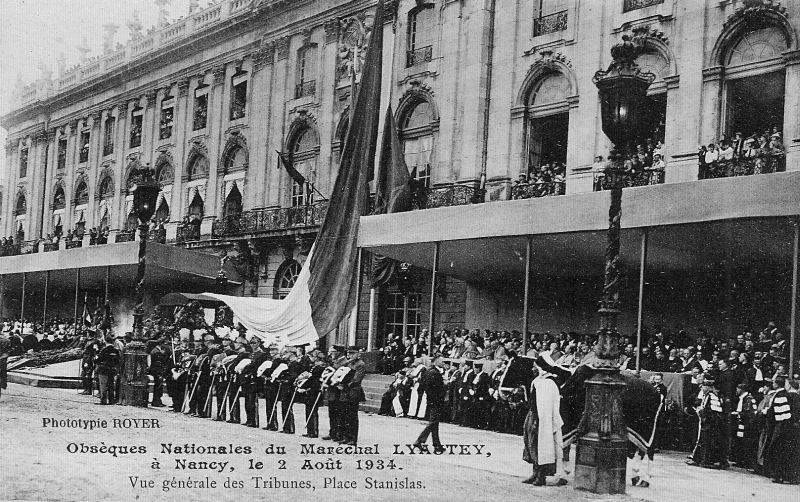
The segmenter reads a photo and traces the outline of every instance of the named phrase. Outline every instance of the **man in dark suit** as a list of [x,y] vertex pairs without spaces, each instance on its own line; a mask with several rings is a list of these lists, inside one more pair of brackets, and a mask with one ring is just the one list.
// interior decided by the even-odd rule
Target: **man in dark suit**
[[365,400],[365,394],[361,384],[366,372],[366,366],[361,357],[358,347],[351,347],[347,350],[350,352],[349,359],[349,366],[353,372],[353,377],[344,388],[341,394],[343,421],[343,439],[342,444],[353,445],[357,445],[359,427],[358,410],[359,403]]
[[426,372],[422,383],[422,387],[427,397],[427,411],[429,422],[420,434],[415,443],[416,447],[421,448],[427,441],[428,436],[431,435],[434,448],[434,453],[443,453],[444,449],[439,438],[439,423],[442,417],[444,407],[445,387],[443,379],[444,365],[441,353],[434,356],[432,368]]

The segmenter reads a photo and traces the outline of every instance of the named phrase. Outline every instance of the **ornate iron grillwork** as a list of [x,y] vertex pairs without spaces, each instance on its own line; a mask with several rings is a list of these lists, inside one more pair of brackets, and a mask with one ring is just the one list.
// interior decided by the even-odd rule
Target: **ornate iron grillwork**
[[623,8],[623,12],[627,12],[644,8],[664,3],[664,0],[624,0]]
[[412,67],[432,60],[432,46],[424,46],[426,47],[416,48],[416,49],[407,51],[407,60],[406,67]]
[[552,14],[534,19],[534,31],[533,35],[534,37],[556,32],[566,30],[568,17],[568,11],[565,10]]
[[512,199],[520,199],[537,198],[549,196],[557,196],[565,194],[565,182],[521,182],[512,187]]
[[305,81],[297,84],[295,88],[295,100],[306,96],[311,96],[315,95],[316,91],[316,83],[315,79],[310,81]]
[[248,211],[244,211],[240,214],[215,220],[212,226],[212,236],[216,238],[256,233],[317,226],[322,223],[329,203],[325,201],[309,205]]

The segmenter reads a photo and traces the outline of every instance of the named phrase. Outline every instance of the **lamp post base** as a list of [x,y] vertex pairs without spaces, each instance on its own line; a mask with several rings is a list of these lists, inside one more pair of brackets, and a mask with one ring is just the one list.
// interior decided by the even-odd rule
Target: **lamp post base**
[[628,446],[626,427],[621,406],[621,395],[625,388],[625,383],[617,371],[600,370],[593,377],[586,381],[586,396],[587,410],[584,419],[588,432],[577,439],[575,474],[575,488],[599,494],[618,494],[625,493],[626,483],[627,450]]
[[121,390],[120,403],[124,405],[143,407],[147,407],[149,399],[149,382],[147,356],[144,343],[137,341],[132,341],[126,345],[123,357],[122,371],[120,375],[121,381]]

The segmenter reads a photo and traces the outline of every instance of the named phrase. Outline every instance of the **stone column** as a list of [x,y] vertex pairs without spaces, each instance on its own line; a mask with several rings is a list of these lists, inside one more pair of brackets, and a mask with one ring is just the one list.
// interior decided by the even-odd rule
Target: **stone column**
[[[65,203],[63,223],[62,223],[64,235],[73,228],[73,210],[72,203],[74,196],[75,169],[78,164],[79,146],[79,129],[81,124],[81,120],[77,120],[69,123],[67,132],[68,138],[65,185]],[[61,242],[65,242],[62,238]]]
[[46,174],[43,181],[42,194],[44,201],[41,205],[43,212],[40,219],[42,225],[41,232],[42,238],[52,231],[51,225],[52,225],[50,214],[50,207],[52,196],[53,184],[57,163],[57,157],[58,143],[60,136],[57,129],[53,129],[47,133],[48,139],[48,152]]
[[783,135],[783,140],[786,151],[786,170],[800,170],[800,95],[797,91],[800,87],[800,50],[795,50],[783,54],[786,67],[785,72],[785,91]]
[[86,174],[88,178],[88,189],[89,199],[86,217],[86,231],[88,236],[89,230],[95,226],[97,218],[95,216],[96,207],[94,195],[97,189],[99,167],[102,157],[102,140],[101,113],[94,112],[89,115],[90,135],[90,148]]
[[126,171],[125,158],[125,152],[127,148],[127,129],[129,122],[129,106],[127,101],[116,104],[116,125],[114,151],[114,183],[115,181],[113,205],[110,226],[113,231],[117,231],[123,227],[124,198],[122,192],[125,182],[124,176]]
[[[701,123],[700,128],[700,134],[699,143],[704,144],[716,141],[722,128],[720,123],[721,115],[721,100],[723,75],[724,69],[720,66],[703,69],[702,103],[700,119]],[[672,173],[680,177],[679,181],[697,180],[697,166],[695,161],[692,173],[692,167],[688,165],[680,172]]]
[[250,81],[251,96],[250,105],[250,117],[251,131],[250,135],[247,178],[249,186],[243,203],[246,209],[260,208],[265,206],[267,194],[270,188],[267,182],[271,165],[266,161],[269,157],[270,135],[272,120],[270,111],[272,102],[273,88],[271,82],[273,77],[274,59],[274,44],[269,43],[263,45],[253,56],[252,75]]
[[[668,113],[666,118],[665,131],[665,143],[667,150],[667,166],[665,171],[664,182],[669,183],[673,182],[673,179],[680,179],[679,173],[683,173],[687,177],[691,172],[691,161],[682,163],[676,160],[674,166],[668,161],[671,149],[670,145],[677,146],[680,142],[679,136],[685,124],[685,117],[678,113]],[[673,75],[665,78],[667,89],[667,109],[671,110],[679,107],[681,96],[679,92],[680,75]],[[695,171],[695,175],[693,179],[697,179],[697,174]],[[678,153],[672,150],[671,154]]]
[[[182,79],[177,82],[177,94],[174,106],[173,134],[175,145],[173,160],[174,179],[170,203],[170,223],[180,221],[182,214],[182,196],[183,188],[181,182],[185,157],[187,135],[192,127],[192,107],[193,101],[189,95],[190,79]],[[167,239],[176,239],[176,225],[170,224],[167,229]]]
[[142,153],[142,165],[150,164],[152,168],[155,160],[154,153],[155,149],[158,144],[160,114],[158,96],[159,98],[159,89],[157,88],[146,93],[144,97],[145,101],[144,106],[145,110],[142,122],[142,134],[143,134],[141,151]]
[[13,172],[16,164],[18,149],[18,143],[7,139],[5,145],[6,166],[5,173],[0,173],[3,178],[3,185],[4,189],[2,203],[0,203],[0,238],[4,238],[11,234],[9,230],[10,226],[10,221],[13,221],[13,201],[16,194],[16,185],[12,181],[14,178]]
[[219,158],[222,147],[224,129],[229,122],[229,104],[228,87],[226,83],[230,77],[224,64],[213,68],[213,84],[210,93],[208,119],[209,149],[209,171],[206,192],[206,197],[204,201],[204,219],[200,234],[206,235],[210,233],[211,225],[218,212],[218,203],[217,184]]
[[48,135],[45,131],[42,131],[34,137],[34,144],[29,153],[29,166],[28,173],[29,181],[29,192],[27,201],[28,205],[28,227],[25,238],[27,240],[33,240],[41,237],[42,225],[42,206],[44,194],[44,188],[49,146]]
[[280,207],[286,199],[284,192],[288,184],[284,175],[285,170],[275,168],[278,164],[278,157],[276,150],[283,151],[287,130],[285,107],[286,101],[292,97],[293,88],[288,81],[289,75],[288,63],[290,36],[286,36],[275,41],[275,63],[273,69],[271,92],[271,105],[269,141],[267,148],[267,181],[268,191],[265,206]]

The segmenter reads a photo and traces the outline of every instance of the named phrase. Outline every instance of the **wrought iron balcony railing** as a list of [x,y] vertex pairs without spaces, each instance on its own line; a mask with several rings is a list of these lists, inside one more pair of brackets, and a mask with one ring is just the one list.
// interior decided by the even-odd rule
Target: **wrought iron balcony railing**
[[298,83],[295,88],[295,100],[306,96],[311,96],[315,95],[316,91],[316,80],[311,80]]
[[59,250],[59,246],[58,242],[46,242],[48,243],[44,243],[44,252],[48,252],[57,251]]
[[651,6],[661,4],[665,1],[663,0],[624,0],[623,7],[623,12],[627,12],[640,9]]
[[200,236],[200,226],[188,224],[189,225],[181,225],[177,227],[176,241],[180,243],[199,240]]
[[703,164],[699,165],[698,179],[704,179],[743,176],[758,174],[765,174],[785,171],[785,154],[781,153],[766,153],[750,158],[740,158],[727,161],[720,161],[710,164]]
[[419,194],[415,197],[414,206],[419,209],[425,209],[454,206],[473,204],[483,202],[483,192],[475,187],[466,185],[452,185],[441,187],[434,187],[421,190]]
[[77,239],[79,240],[71,240],[66,242],[66,249],[71,249],[78,248],[82,247],[82,239]]
[[38,252],[38,241],[34,240],[30,241],[24,241],[20,244],[19,249],[19,254],[33,254]]
[[557,196],[565,194],[565,182],[561,181],[557,182],[531,181],[533,182],[521,182],[512,187],[512,199],[520,199],[537,198],[549,196]]
[[129,242],[135,240],[135,231],[120,231],[115,238],[115,243],[125,242]]
[[[644,169],[632,172],[621,173],[618,178],[623,188],[662,184],[664,181],[664,173],[663,169],[644,168]],[[594,191],[611,190],[614,186],[614,181],[611,176],[601,173],[595,173],[594,186]]]
[[212,237],[216,238],[264,232],[316,226],[322,224],[328,205],[327,201],[315,203],[315,204],[291,207],[244,211],[239,215],[224,217],[213,222],[212,229]]
[[407,51],[407,56],[406,67],[409,68],[432,60],[432,46],[426,46]]
[[564,10],[556,13],[534,19],[534,30],[533,35],[534,37],[556,32],[566,30],[568,18],[568,11]]

